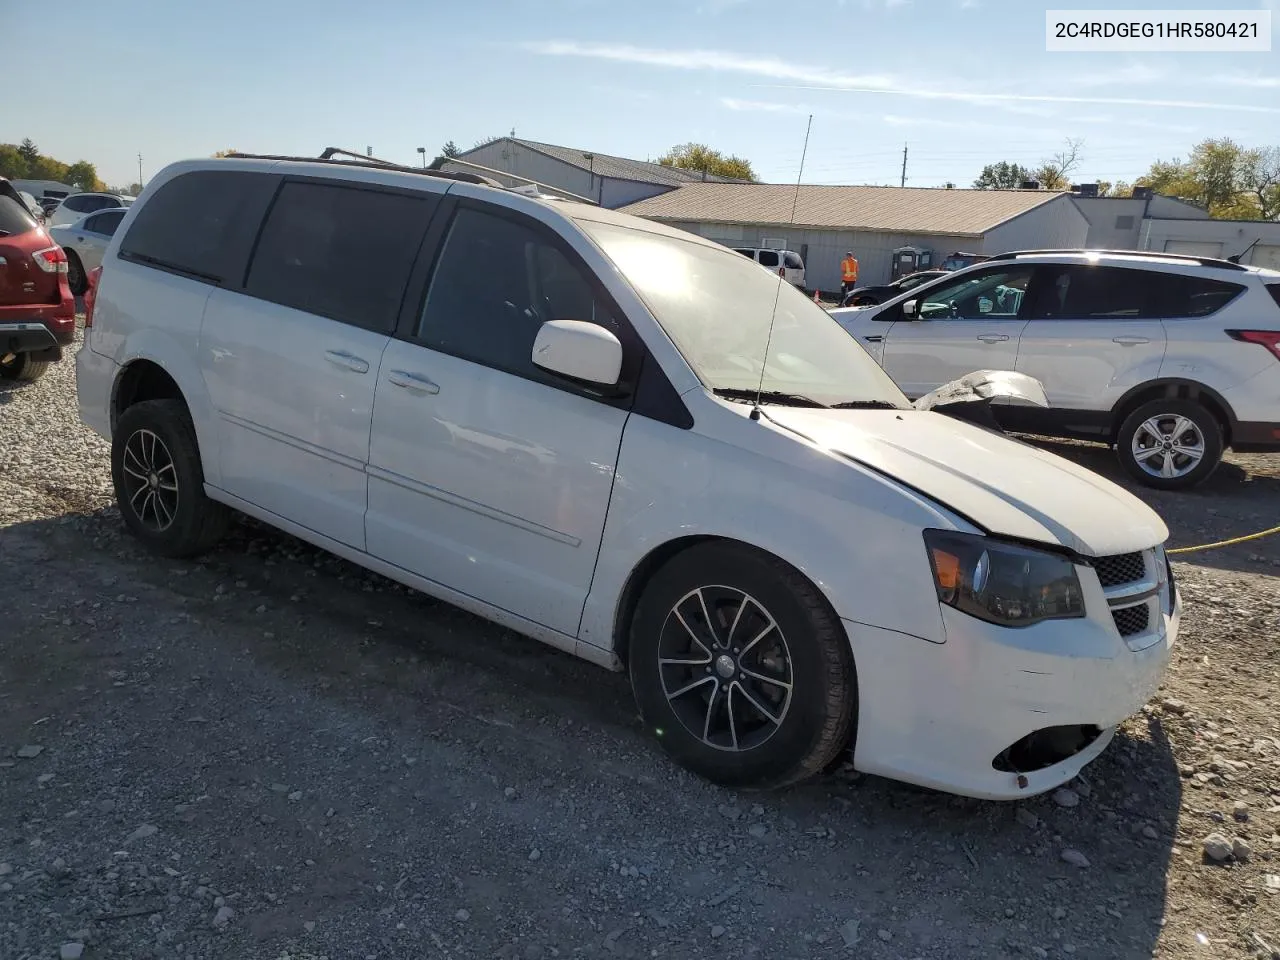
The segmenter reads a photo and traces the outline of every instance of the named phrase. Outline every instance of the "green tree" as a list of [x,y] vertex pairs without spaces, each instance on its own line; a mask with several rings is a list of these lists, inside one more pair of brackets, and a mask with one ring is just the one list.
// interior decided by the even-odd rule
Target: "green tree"
[[1033,178],[1031,171],[1019,164],[1006,161],[986,165],[979,176],[973,183],[973,188],[986,190],[1017,189],[1025,181]]
[[0,174],[10,179],[25,179],[28,174],[29,167],[26,159],[21,152],[18,146],[11,144],[0,144]]
[[237,152],[234,147],[229,149],[216,151],[212,156],[214,158],[225,158]]
[[445,143],[441,149],[441,155],[447,158],[455,158],[459,156],[461,152],[454,141],[450,140]]
[[90,191],[101,190],[104,186],[97,176],[96,167],[91,163],[82,160],[67,166],[64,182],[74,186],[83,191]]
[[1187,159],[1157,160],[1137,183],[1152,188],[1155,192],[1183,199],[1206,208],[1213,217],[1229,219],[1271,219],[1280,214],[1280,148],[1273,147],[1246,149],[1229,138],[1203,140],[1194,146]]
[[728,156],[704,144],[696,143],[685,143],[674,147],[658,160],[664,166],[697,171],[713,175],[755,182],[759,181],[749,161],[736,156]]
[[1280,217],[1280,145],[1247,150],[1241,158],[1240,186],[1257,207],[1257,215],[1264,220],[1274,220]]
[[30,138],[25,138],[17,149],[27,163],[28,169],[32,171],[40,159],[41,155],[36,145]]

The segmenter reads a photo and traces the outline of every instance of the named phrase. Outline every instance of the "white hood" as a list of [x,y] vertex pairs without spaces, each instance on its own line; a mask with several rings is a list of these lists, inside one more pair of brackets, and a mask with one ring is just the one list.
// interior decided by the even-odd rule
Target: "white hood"
[[1112,482],[1065,459],[942,414],[909,410],[829,410],[770,406],[764,409],[768,418],[807,437],[820,446],[893,477],[996,534],[1066,547],[1085,556],[1106,556],[1150,548],[1167,540],[1168,530],[1161,518],[1141,501]]

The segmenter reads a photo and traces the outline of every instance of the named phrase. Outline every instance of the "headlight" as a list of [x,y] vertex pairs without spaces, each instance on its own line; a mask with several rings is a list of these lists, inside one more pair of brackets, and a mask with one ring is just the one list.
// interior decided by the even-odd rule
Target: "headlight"
[[1003,626],[1024,627],[1046,620],[1085,617],[1083,593],[1073,563],[1067,557],[985,537],[935,530],[925,530],[924,535],[940,601],[977,618]]

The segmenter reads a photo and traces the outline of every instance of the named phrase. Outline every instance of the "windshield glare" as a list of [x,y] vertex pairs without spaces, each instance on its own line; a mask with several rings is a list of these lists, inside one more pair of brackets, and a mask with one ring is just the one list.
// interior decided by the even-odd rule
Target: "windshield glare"
[[[801,395],[825,406],[880,400],[907,409],[910,403],[878,364],[821,308],[783,279],[729,249],[721,250],[636,229],[585,220],[578,223],[596,241],[634,288],[705,386],[713,390],[746,390]],[[762,382],[761,367],[768,344],[768,358]],[[770,322],[776,304],[776,316],[770,340]]]

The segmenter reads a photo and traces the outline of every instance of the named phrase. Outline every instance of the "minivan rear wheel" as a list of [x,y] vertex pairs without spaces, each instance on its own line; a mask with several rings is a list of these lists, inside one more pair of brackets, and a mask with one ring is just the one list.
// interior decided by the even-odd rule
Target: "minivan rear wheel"
[[713,782],[729,786],[780,787],[818,774],[848,745],[854,721],[856,690],[851,652],[838,618],[812,584],[787,564],[738,544],[707,542],[677,555],[656,573],[642,592],[631,627],[628,671],[641,716],[667,752],[683,766]]
[[127,408],[119,417],[112,436],[112,476],[117,502],[127,529],[153,551],[170,558],[192,557],[212,547],[225,532],[231,512],[225,506],[209,499],[204,492],[204,478],[195,431],[186,407],[181,401],[167,399],[141,402]]
[[0,352],[0,381],[17,382],[33,382],[43,376],[49,368],[51,361],[36,361],[31,358],[30,354],[24,353],[13,354],[7,358],[4,354]]
[[1153,488],[1170,490],[1189,488],[1207,479],[1219,465],[1224,451],[1223,428],[1215,416],[1198,402],[1179,399],[1159,399],[1143,404],[1126,417],[1117,436],[1117,452],[1122,465],[1128,473],[1140,482]]

